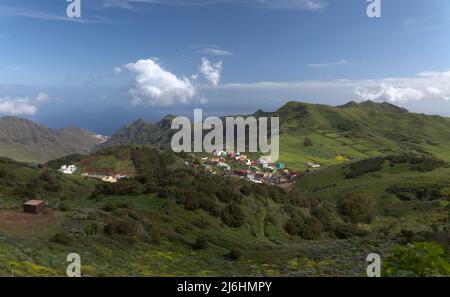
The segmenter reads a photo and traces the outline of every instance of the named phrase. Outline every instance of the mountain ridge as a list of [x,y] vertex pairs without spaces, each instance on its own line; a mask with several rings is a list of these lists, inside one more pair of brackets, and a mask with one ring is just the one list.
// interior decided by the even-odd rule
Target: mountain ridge
[[[298,101],[290,101],[273,112],[256,111],[253,116],[280,117],[280,146],[281,160],[297,169],[307,169],[307,164],[313,162],[325,165],[334,165],[343,159],[348,160],[368,158],[389,153],[416,152],[433,155],[450,162],[450,141],[447,137],[450,133],[450,119],[440,116],[436,116],[413,113],[403,108],[387,102],[374,102],[369,100],[358,103],[354,101],[339,106],[332,106],[321,104],[310,104]],[[122,128],[102,146],[115,146],[131,144],[165,146],[170,144],[171,137],[176,131],[170,129],[169,120],[174,116],[167,116],[155,124],[148,123],[141,119]],[[306,137],[312,140],[312,146],[304,145]]]
[[36,163],[44,162],[67,155],[79,153],[89,153],[91,149],[102,142],[100,135],[86,129],[74,127],[70,127],[58,129],[53,129],[39,123],[26,119],[10,116],[0,117],[0,155],[18,161]]

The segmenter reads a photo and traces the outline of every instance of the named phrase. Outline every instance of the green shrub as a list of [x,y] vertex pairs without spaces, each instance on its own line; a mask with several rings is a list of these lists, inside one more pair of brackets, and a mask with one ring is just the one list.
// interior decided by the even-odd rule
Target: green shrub
[[450,264],[449,259],[442,246],[437,243],[431,242],[420,242],[407,245],[408,246],[399,246],[391,249],[387,258],[384,262],[383,276],[414,276],[418,277],[441,276],[450,276]]
[[51,241],[55,243],[65,245],[69,245],[72,243],[72,239],[70,237],[67,233],[57,233],[52,237]]
[[161,233],[159,229],[153,225],[147,225],[146,228],[147,234],[149,239],[151,243],[155,245],[159,245],[161,241]]
[[240,192],[246,196],[249,196],[250,195],[252,191],[251,188],[245,185],[246,186],[241,187]]
[[137,225],[131,221],[129,220],[120,219],[108,223],[105,225],[104,230],[105,234],[110,235],[134,235],[137,231]]
[[236,249],[231,249],[226,255],[225,253],[225,258],[232,261],[236,261],[240,259],[242,255],[241,251]]
[[196,240],[194,244],[194,248],[199,250],[207,248],[208,244],[208,239],[205,234],[202,234],[198,235]]
[[313,142],[312,139],[308,138],[310,137],[305,137],[304,140],[303,145],[306,147],[313,146]]
[[382,166],[386,158],[382,157],[378,157],[374,158],[355,162],[349,165],[349,172],[345,173],[345,177],[349,179],[354,178],[356,178],[368,173],[375,172],[376,172],[382,169]]
[[59,210],[62,211],[67,211],[71,209],[70,205],[66,202],[61,202],[59,205]]
[[92,224],[87,225],[84,230],[86,235],[90,236],[94,236],[100,234],[101,230],[101,228],[99,224],[95,223],[90,223]]
[[205,229],[209,227],[209,221],[204,218],[198,218],[194,223],[195,226],[200,229]]
[[424,184],[422,185],[418,184],[413,185],[408,185],[404,186],[400,185],[395,185],[387,189],[388,192],[397,196],[400,200],[405,201],[415,200],[430,201],[436,200],[441,198],[445,195],[442,191],[442,187],[438,185],[432,185]]
[[224,223],[230,227],[238,228],[243,226],[245,223],[245,216],[241,209],[238,205],[234,204],[230,204],[222,210],[221,214],[221,218]]
[[357,223],[371,223],[375,215],[375,205],[373,200],[363,194],[355,193],[346,193],[339,197],[337,203],[337,210],[338,212],[344,220],[344,221],[356,224]]
[[293,235],[299,236],[304,239],[310,240],[317,239],[323,231],[323,226],[319,220],[314,217],[305,218],[305,219],[298,216],[293,216],[285,225],[285,230],[288,234]]
[[359,228],[355,225],[349,224],[337,224],[333,226],[332,230],[335,235],[338,239],[347,239],[353,237],[362,237],[368,234],[363,230]]

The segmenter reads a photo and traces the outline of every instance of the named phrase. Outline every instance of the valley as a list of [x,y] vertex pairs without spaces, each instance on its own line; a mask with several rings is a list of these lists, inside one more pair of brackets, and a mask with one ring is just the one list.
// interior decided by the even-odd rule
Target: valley
[[[414,114],[390,104],[366,102],[334,107],[291,102],[273,113],[255,113],[280,117],[280,162],[293,172],[301,173],[292,186],[287,188],[230,175],[214,166],[214,174],[204,165],[220,156],[180,153],[176,154],[167,148],[171,133],[168,118],[155,125],[140,120],[123,128],[104,143],[85,153],[67,154],[40,165],[15,161],[4,157],[0,159],[0,276],[9,276],[12,269],[16,276],[64,276],[67,253],[78,252],[82,259],[84,276],[364,276],[366,272],[366,256],[371,253],[379,253],[383,260],[383,276],[450,276],[450,166],[450,122],[447,118]],[[22,213],[22,204],[29,199],[44,200],[47,210],[35,216]],[[112,183],[83,174],[119,174],[127,176]],[[246,164],[227,156],[223,159],[231,166],[230,171],[248,168]],[[72,175],[59,172],[60,166],[74,164],[77,169]],[[256,161],[262,156],[249,154],[248,159]]]

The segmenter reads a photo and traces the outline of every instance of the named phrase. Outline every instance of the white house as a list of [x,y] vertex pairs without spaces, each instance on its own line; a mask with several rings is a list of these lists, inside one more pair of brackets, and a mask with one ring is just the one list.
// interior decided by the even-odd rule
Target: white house
[[306,164],[311,168],[316,169],[322,167],[320,166],[322,165],[318,164],[312,162],[310,162]]
[[115,183],[117,182],[117,178],[116,178],[112,176],[105,176],[107,177],[103,177],[102,180],[104,182]]
[[65,165],[61,166],[61,167],[59,171],[65,174],[73,174],[77,169],[78,168],[74,165]]
[[227,153],[224,151],[214,151],[213,154],[214,155],[218,157],[225,156],[227,156]]
[[227,170],[231,170],[231,166],[223,162],[219,162],[218,165],[218,167],[225,168]]

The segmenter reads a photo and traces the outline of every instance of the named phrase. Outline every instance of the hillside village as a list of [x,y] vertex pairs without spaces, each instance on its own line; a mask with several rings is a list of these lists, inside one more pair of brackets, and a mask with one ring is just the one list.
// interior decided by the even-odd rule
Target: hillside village
[[[252,159],[246,154],[222,151],[214,151],[213,153],[205,155],[201,157],[192,155],[185,159],[185,165],[195,169],[202,170],[214,175],[218,174],[226,176],[231,176],[246,179],[257,184],[273,185],[282,187],[288,189],[292,189],[296,179],[302,175],[301,172],[290,169],[282,162],[273,162],[270,156],[262,156],[257,159]],[[62,165],[59,171],[65,174],[71,175],[76,173],[82,176],[97,179],[107,183],[115,183],[122,179],[127,178],[127,175],[111,168],[79,168],[74,164]],[[306,171],[321,169],[321,165],[313,162],[307,164],[309,169]]]
[[[104,182],[112,183],[116,183],[117,182],[121,179],[123,179],[127,177],[127,175],[121,173],[113,172],[115,171],[109,169],[107,170],[101,170],[106,172],[107,173],[102,173],[97,170],[90,170],[88,169],[84,171],[86,172],[81,173],[81,176],[98,179]],[[65,174],[71,175],[75,173],[78,169],[73,163],[72,165],[62,165],[59,171]]]
[[[284,163],[280,162],[272,162],[271,156],[261,156],[258,160],[253,160],[247,155],[239,153],[222,151],[215,151],[211,154],[200,158],[196,158],[191,155],[191,159],[185,161],[185,165],[200,170],[204,170],[212,174],[222,174],[226,176],[233,176],[248,180],[254,183],[259,184],[274,185],[289,189],[293,187],[295,181],[302,173],[288,169]],[[314,168],[320,168],[320,165],[311,163],[311,166],[318,166]]]

